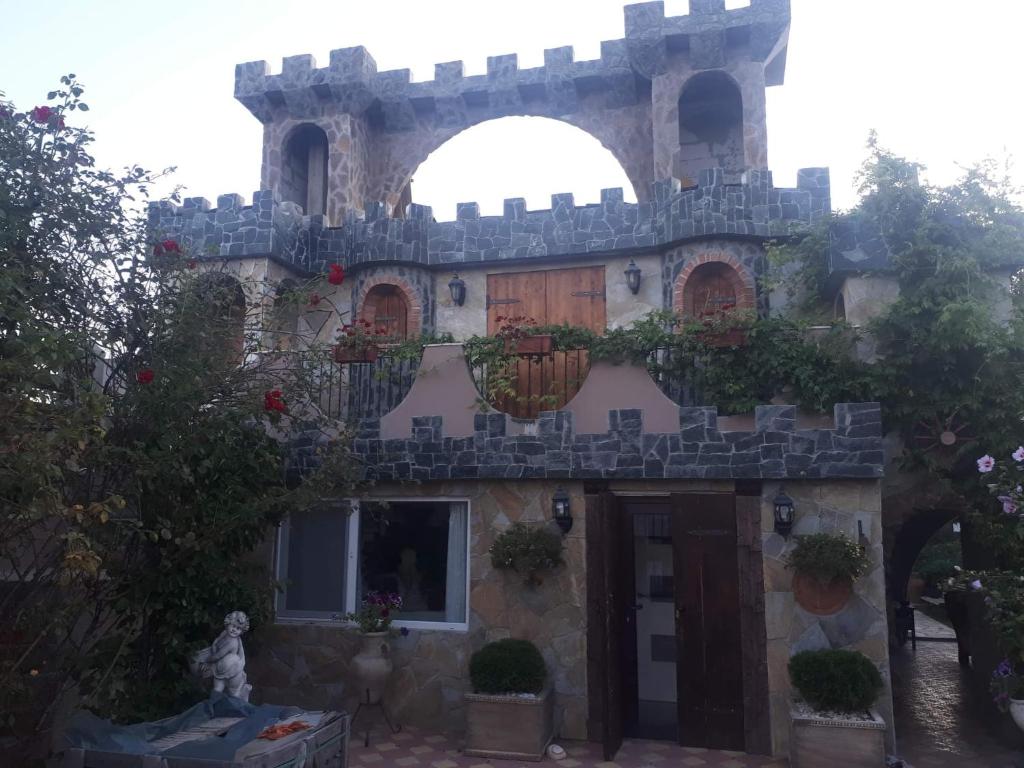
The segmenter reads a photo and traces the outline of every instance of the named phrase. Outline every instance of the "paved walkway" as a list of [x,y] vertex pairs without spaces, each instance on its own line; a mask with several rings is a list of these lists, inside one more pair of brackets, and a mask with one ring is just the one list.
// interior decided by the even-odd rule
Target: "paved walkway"
[[357,722],[357,732],[353,732],[349,750],[349,768],[481,768],[534,768],[538,766],[566,768],[786,768],[787,762],[733,752],[682,747],[668,742],[626,740],[614,762],[604,762],[600,744],[558,741],[567,750],[567,758],[557,762],[546,758],[540,763],[522,763],[504,760],[489,761],[483,758],[465,756],[459,750],[459,745],[444,736],[427,734],[410,728],[393,735],[378,731],[372,735],[369,748],[363,746],[362,733]]
[[1011,750],[998,741],[995,733],[997,722],[980,713],[988,710],[972,705],[967,684],[957,660],[956,642],[921,641],[920,637],[956,637],[951,629],[918,611],[916,618],[918,641],[916,653],[908,643],[894,653],[893,676],[898,754],[914,768],[1016,768],[1024,765],[1024,752]]

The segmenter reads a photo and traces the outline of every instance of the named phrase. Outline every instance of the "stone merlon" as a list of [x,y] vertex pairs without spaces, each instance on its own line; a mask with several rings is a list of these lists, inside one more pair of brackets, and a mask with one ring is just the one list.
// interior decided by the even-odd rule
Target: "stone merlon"
[[437,64],[432,81],[412,82],[408,69],[378,72],[373,56],[362,46],[332,50],[328,66],[318,69],[311,54],[285,57],[280,74],[271,74],[266,60],[236,65],[234,95],[261,122],[272,121],[275,108],[284,107],[294,118],[319,115],[328,102],[349,113],[361,114],[380,104],[378,116],[386,130],[402,131],[410,128],[409,114],[445,113],[454,98],[465,109],[485,109],[496,114],[520,114],[525,103],[556,101],[560,112],[571,111],[579,100],[601,94],[607,107],[634,104],[640,95],[637,83],[661,72],[669,52],[686,51],[697,69],[719,66],[727,46],[742,46],[747,57],[765,64],[768,86],[782,83],[790,17],[789,0],[751,0],[751,6],[727,11],[722,0],[691,0],[691,14],[666,18],[662,1],[625,6],[625,39],[602,42],[600,60],[576,61],[572,47],[551,48],[544,52],[544,66],[520,70],[516,54],[488,57],[486,74],[464,77],[462,61]]

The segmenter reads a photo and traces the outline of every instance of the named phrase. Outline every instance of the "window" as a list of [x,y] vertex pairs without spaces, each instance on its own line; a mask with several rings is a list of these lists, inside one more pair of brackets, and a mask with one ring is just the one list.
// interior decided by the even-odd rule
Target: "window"
[[278,578],[286,582],[284,592],[278,596],[277,616],[285,620],[335,620],[342,614],[356,609],[367,591],[397,592],[403,598],[403,609],[396,626],[455,629],[465,629],[468,624],[468,502],[459,500],[395,500],[329,505],[294,515],[281,529],[278,547]]

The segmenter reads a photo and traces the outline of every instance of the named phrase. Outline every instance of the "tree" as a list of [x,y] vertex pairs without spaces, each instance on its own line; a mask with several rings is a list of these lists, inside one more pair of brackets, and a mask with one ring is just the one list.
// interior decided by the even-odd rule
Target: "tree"
[[[0,712],[7,713],[0,727],[26,747],[47,745],[44,734],[62,705],[78,700],[104,714],[137,720],[165,714],[203,695],[186,674],[187,655],[208,639],[228,610],[246,610],[255,628],[267,617],[273,584],[252,554],[283,516],[314,503],[325,494],[350,494],[357,473],[346,449],[345,431],[317,409],[316,385],[304,363],[325,353],[313,343],[303,357],[267,349],[267,328],[279,329],[273,315],[226,273],[211,272],[175,240],[153,241],[139,208],[157,175],[136,166],[117,174],[97,169],[89,151],[92,134],[65,123],[88,108],[74,74],[48,95],[51,104],[23,112],[0,100],[0,414]],[[298,485],[287,482],[291,437],[321,433],[323,469]],[[308,284],[284,299],[305,302]]]

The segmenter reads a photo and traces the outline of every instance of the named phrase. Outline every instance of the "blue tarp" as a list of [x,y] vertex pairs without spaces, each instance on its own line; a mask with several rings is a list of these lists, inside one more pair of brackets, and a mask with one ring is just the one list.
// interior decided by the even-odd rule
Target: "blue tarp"
[[241,717],[245,719],[231,727],[223,736],[215,736],[185,743],[159,753],[163,756],[189,757],[216,760],[231,760],[238,749],[255,739],[263,729],[283,719],[302,713],[302,709],[273,705],[255,705],[215,692],[209,700],[197,704],[179,715],[161,721],[124,726],[115,724],[87,712],[78,713],[71,720],[63,735],[63,749],[75,748],[131,754],[157,754],[150,742],[179,731],[198,726],[212,718]]

